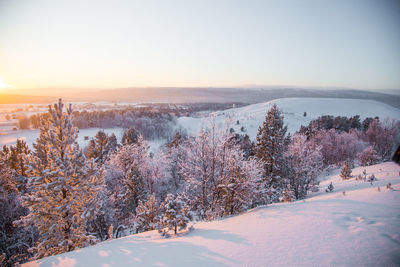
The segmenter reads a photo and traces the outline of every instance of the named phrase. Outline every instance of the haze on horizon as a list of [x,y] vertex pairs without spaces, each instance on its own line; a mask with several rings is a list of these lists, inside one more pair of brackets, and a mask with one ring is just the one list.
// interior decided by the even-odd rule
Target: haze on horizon
[[308,0],[302,1],[183,1],[104,1],[0,0],[0,92],[20,89],[57,87],[70,88],[110,88],[160,86],[195,87],[201,86],[232,87],[247,85],[281,85],[354,88],[361,89],[400,89],[400,1],[347,0],[329,1]]

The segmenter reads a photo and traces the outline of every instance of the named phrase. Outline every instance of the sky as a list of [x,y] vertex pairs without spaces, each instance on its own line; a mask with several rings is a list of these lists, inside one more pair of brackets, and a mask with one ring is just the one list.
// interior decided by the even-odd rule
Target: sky
[[343,87],[361,89],[400,89],[400,1],[376,0],[295,0],[258,1],[190,0],[103,1],[10,0],[0,0],[0,90],[59,87],[70,88],[112,88],[154,86],[196,87],[200,86],[215,87],[281,85],[324,87]]

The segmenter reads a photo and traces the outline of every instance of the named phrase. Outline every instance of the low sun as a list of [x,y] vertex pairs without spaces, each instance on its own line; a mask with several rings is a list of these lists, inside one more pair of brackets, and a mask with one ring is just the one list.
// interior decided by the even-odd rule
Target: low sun
[[5,82],[0,78],[0,89],[13,88],[13,86]]

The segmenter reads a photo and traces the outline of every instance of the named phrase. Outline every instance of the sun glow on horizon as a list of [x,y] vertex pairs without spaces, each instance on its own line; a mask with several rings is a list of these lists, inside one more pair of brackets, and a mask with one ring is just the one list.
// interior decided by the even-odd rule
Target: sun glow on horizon
[[6,83],[1,77],[0,80],[0,89],[4,89],[15,88],[13,85]]

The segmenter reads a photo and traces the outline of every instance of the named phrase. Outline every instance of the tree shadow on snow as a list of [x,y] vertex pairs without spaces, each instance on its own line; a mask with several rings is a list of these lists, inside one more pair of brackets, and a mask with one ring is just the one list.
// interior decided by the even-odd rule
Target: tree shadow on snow
[[236,261],[210,250],[206,246],[196,245],[188,242],[180,241],[157,242],[149,241],[144,241],[130,238],[123,241],[115,242],[108,242],[85,248],[84,253],[78,250],[70,253],[51,257],[54,259],[48,259],[39,265],[41,267],[50,266],[54,267],[59,266],[67,266],[62,264],[67,259],[73,265],[67,265],[72,267],[89,266],[101,266],[105,267],[118,266],[227,266],[236,263]]
[[248,240],[243,237],[237,234],[235,234],[225,231],[221,230],[209,229],[196,229],[193,231],[189,232],[186,236],[190,237],[193,236],[197,236],[202,237],[206,239],[217,240],[223,240],[236,243],[243,244],[248,244]]

